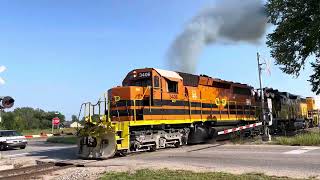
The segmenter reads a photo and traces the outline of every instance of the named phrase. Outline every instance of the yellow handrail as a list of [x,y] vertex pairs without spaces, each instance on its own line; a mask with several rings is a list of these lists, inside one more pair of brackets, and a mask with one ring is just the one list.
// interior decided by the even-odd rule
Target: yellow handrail
[[136,100],[143,100],[143,99],[145,96],[147,91],[150,90],[150,94],[149,97],[150,95],[149,102],[149,108],[151,111],[151,86],[147,86],[147,87],[143,94],[141,98],[137,99],[135,99],[133,100],[134,104],[134,121],[136,121]]
[[136,121],[136,100],[133,100],[134,104],[134,121]]
[[[150,86],[147,86],[147,87],[143,94],[142,98],[136,100],[143,100],[144,97],[148,89],[149,90],[150,89],[151,90]],[[151,97],[151,94],[150,95]]]

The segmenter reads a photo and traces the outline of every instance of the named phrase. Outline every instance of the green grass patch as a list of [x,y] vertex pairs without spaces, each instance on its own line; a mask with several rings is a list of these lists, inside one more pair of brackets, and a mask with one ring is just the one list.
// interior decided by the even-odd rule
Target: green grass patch
[[53,137],[49,137],[47,140],[47,142],[54,143],[70,144],[76,144],[77,142],[77,137],[75,136],[51,136]]
[[33,129],[31,130],[23,130],[21,133],[24,135],[40,135],[42,133],[47,134],[51,134],[51,129]]
[[[50,134],[52,133],[52,129],[33,129],[31,130],[26,130],[22,131],[22,134],[25,135],[40,135],[41,133],[46,134]],[[61,129],[54,129],[53,133],[65,133],[63,134],[70,133],[75,133],[76,131],[76,129],[74,128],[65,128]]]
[[275,137],[273,141],[273,144],[284,145],[291,145],[308,146],[319,146],[320,144],[320,133],[312,132],[308,132],[310,133],[305,133],[296,135],[291,137]]
[[141,169],[143,170],[138,170],[132,173],[128,172],[110,172],[103,175],[100,179],[103,180],[169,180],[167,179],[174,180],[195,180],[193,179],[202,180],[211,180],[215,179],[222,180],[232,180],[236,179],[243,180],[294,180],[286,177],[280,177],[268,176],[263,174],[257,173],[253,173],[238,175],[228,173],[216,172],[199,172],[185,171],[179,170],[175,171],[166,169],[161,170],[157,170]]

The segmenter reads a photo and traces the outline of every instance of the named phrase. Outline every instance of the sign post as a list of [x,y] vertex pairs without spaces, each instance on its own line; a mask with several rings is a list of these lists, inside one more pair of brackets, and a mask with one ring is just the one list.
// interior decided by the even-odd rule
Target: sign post
[[56,126],[60,124],[60,119],[57,117],[56,117],[52,119],[52,133],[53,135],[53,131],[55,124]]

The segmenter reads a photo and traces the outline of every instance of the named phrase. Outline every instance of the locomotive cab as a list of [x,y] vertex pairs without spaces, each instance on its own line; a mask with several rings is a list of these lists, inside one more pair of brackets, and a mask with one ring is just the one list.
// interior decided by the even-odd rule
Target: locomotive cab
[[[136,120],[151,119],[146,111],[153,106],[160,107],[167,104],[167,100],[174,102],[185,99],[186,90],[183,85],[182,77],[176,72],[157,69],[149,68],[144,69],[140,69],[134,70],[128,73],[125,79],[123,80],[122,85],[111,89],[108,92],[108,99],[112,101],[111,108],[119,107],[122,111],[125,105],[125,108],[129,108],[133,106],[138,110]],[[134,120],[135,117],[130,116],[128,120]],[[116,114],[112,114],[112,117],[116,118]],[[140,115],[145,114],[145,117]]]

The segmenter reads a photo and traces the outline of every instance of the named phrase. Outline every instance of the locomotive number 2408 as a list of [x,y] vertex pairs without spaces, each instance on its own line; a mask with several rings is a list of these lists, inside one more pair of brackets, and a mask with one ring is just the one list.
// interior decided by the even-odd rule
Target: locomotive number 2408
[[151,73],[149,72],[141,72],[143,73],[139,73],[138,76],[140,78],[150,77],[151,75]]

